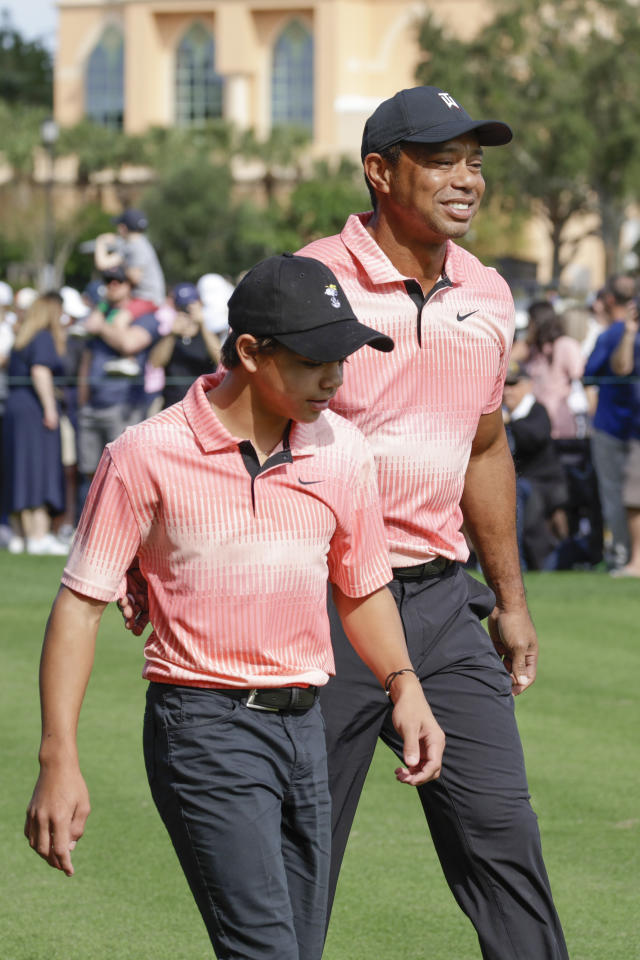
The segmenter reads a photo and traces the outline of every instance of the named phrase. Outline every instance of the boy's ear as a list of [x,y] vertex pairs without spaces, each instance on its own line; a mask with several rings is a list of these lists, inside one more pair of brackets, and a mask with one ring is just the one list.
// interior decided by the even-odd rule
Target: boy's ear
[[242,334],[237,338],[236,345],[236,351],[242,365],[249,373],[255,373],[258,367],[257,358],[257,339],[250,334]]

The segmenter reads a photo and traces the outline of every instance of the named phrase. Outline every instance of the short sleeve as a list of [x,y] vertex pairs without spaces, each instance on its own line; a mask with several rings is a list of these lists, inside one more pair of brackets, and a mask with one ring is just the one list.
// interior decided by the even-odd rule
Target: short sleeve
[[111,457],[109,450],[105,449],[90,488],[62,579],[64,585],[83,595],[107,602],[116,600],[120,593],[121,582],[141,544],[140,530],[124,484]]
[[55,349],[53,338],[48,330],[43,330],[36,335],[27,347],[26,359],[29,367],[37,366],[43,366],[53,369],[60,366],[61,360]]
[[159,322],[154,313],[145,313],[135,319],[132,325],[143,327],[151,335],[151,345],[154,345],[161,337],[159,330]]
[[502,402],[504,385],[515,331],[515,308],[511,294],[507,293],[504,300],[503,322],[500,329],[504,331],[504,340],[502,345],[498,369],[490,396],[482,411],[483,415],[492,413],[501,406]]
[[615,350],[619,344],[625,329],[624,323],[618,321],[601,334],[598,338],[592,352],[587,361],[584,373],[590,377],[606,374],[610,372],[609,362],[611,355]]
[[125,243],[123,251],[123,257],[126,267],[131,268],[145,268],[149,262],[149,253],[147,243],[141,237],[134,241],[130,240]]
[[361,437],[363,450],[358,458],[354,458],[354,470],[345,488],[345,504],[337,518],[336,529],[332,538],[328,558],[329,580],[337,585],[343,593],[351,597],[361,597],[366,596],[390,582],[392,577],[373,458]]
[[575,340],[568,336],[559,338],[556,348],[559,354],[558,360],[562,369],[570,381],[582,379],[585,363],[579,343]]

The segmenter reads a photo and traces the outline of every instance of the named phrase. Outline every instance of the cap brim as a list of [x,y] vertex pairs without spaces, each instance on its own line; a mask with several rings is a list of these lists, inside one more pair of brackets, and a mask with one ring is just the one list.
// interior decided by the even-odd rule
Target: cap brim
[[507,124],[499,121],[452,121],[431,126],[423,131],[419,131],[411,135],[404,137],[402,142],[427,143],[442,143],[471,132],[475,133],[481,146],[492,146],[505,145],[513,139],[513,132]]
[[286,347],[299,355],[316,362],[335,362],[349,356],[365,345],[384,352],[390,352],[394,347],[394,341],[389,337],[355,320],[338,321],[309,330],[283,334],[272,334],[273,338]]

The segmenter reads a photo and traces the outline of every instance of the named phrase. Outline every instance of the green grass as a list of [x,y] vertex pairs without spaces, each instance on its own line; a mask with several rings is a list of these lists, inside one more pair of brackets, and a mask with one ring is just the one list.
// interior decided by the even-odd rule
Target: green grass
[[[149,795],[141,755],[141,721],[145,685],[140,679],[141,643],[124,632],[116,610],[108,609],[100,633],[96,663],[81,719],[80,754],[94,808],[74,856],[76,874],[71,880],[52,870],[30,851],[22,833],[24,813],[36,776],[39,729],[37,670],[43,629],[62,565],[58,559],[0,555],[3,626],[0,648],[0,696],[1,742],[0,841],[4,855],[0,883],[0,957],[4,960],[200,960],[212,955],[203,927]],[[640,661],[640,587],[636,581],[614,581],[602,574],[533,574],[526,579],[530,602],[541,638],[542,656],[537,685],[517,701],[518,718],[525,747],[533,802],[540,819],[546,861],[573,960],[632,960],[640,957],[639,884],[640,797],[638,681]],[[344,864],[324,960],[437,960],[478,960],[479,952],[473,930],[453,902],[424,827],[415,792],[394,782],[394,759],[384,747],[376,755]]]

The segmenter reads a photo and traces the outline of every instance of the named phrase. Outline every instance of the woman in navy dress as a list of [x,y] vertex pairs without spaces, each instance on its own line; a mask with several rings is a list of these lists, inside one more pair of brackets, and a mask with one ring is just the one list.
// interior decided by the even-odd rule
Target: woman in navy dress
[[54,387],[54,377],[64,375],[65,334],[61,323],[62,301],[58,294],[51,293],[38,298],[26,313],[18,329],[8,368],[10,387],[5,410],[3,445],[5,480],[3,488],[3,510],[10,515],[14,535],[8,549],[17,553],[26,548],[27,552],[38,554],[62,554],[68,551],[51,532],[51,515],[63,512],[65,507],[64,480],[60,444],[59,413]]

